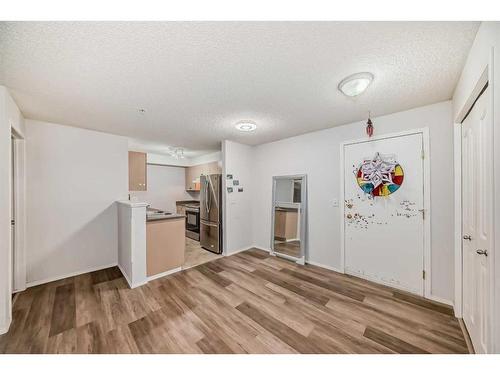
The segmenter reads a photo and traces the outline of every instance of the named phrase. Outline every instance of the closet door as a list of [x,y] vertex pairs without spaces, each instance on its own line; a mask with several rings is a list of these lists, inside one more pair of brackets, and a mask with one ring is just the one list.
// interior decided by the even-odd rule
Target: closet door
[[493,182],[492,177],[492,142],[491,117],[488,111],[489,91],[487,88],[480,97],[462,124],[462,190],[463,276],[463,319],[468,331],[476,353],[488,353],[488,335],[490,324],[489,310],[490,282],[490,258],[487,253],[491,251],[492,227]]

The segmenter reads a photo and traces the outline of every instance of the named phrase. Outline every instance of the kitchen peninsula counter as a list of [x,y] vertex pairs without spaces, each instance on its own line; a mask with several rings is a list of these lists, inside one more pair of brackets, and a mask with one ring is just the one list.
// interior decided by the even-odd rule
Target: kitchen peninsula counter
[[160,277],[180,270],[184,263],[185,251],[185,216],[180,214],[154,215],[149,214],[146,221],[147,277],[151,279]]

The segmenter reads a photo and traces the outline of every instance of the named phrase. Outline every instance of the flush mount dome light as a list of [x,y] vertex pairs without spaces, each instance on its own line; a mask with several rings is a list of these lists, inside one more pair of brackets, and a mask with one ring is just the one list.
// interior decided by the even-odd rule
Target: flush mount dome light
[[243,132],[249,132],[254,131],[257,127],[255,123],[247,121],[242,121],[244,122],[240,122],[235,125],[236,129],[237,129]]
[[359,95],[365,91],[372,81],[374,77],[372,73],[366,72],[361,73],[357,73],[349,76],[344,79],[339,83],[338,88],[341,92],[347,96],[352,97]]

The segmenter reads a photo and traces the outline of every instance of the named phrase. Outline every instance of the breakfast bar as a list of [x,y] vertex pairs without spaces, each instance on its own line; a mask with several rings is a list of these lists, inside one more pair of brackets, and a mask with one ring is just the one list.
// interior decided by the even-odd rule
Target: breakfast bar
[[184,261],[185,253],[185,215],[167,212],[161,210],[148,207],[147,203],[126,201],[118,201],[118,266],[131,288],[145,284],[149,281],[181,270]]

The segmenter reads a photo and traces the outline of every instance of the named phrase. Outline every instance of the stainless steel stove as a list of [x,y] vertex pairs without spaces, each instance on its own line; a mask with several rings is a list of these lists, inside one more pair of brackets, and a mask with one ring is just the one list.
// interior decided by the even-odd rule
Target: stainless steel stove
[[200,208],[199,203],[194,203],[185,205],[186,223],[186,237],[190,238],[199,242],[200,238]]

